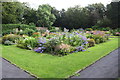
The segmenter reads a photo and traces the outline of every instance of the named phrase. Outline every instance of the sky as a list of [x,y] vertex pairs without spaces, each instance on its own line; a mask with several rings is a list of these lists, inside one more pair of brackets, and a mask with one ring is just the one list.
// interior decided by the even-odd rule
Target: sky
[[73,7],[76,5],[81,5],[81,7],[84,7],[88,5],[89,4],[96,3],[100,3],[100,2],[104,4],[105,6],[111,2],[113,0],[19,0],[17,1],[24,2],[28,2],[30,7],[37,9],[39,5],[44,4],[49,4],[53,7],[54,7],[59,10],[63,9],[63,7],[66,11],[68,9],[66,8]]

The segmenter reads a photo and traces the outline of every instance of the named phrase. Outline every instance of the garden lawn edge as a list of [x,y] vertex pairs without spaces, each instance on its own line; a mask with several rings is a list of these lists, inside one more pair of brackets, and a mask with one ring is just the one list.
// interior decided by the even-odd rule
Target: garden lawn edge
[[116,50],[120,48],[118,48],[112,51],[108,54],[101,57],[96,61],[85,67],[84,68],[77,71],[72,75],[68,77],[70,78],[74,76],[87,68],[91,66],[99,61],[103,58],[109,55],[111,55],[109,54]]
[[[73,72],[70,73],[72,74],[67,74],[69,75],[65,77],[64,75],[65,78],[71,77],[71,75],[74,75],[80,71],[84,70],[87,66],[88,67],[93,64],[97,61],[104,57],[105,56],[110,55],[108,54],[116,49],[115,47],[114,49],[113,49],[101,56],[102,57],[97,58],[97,60],[95,60],[92,62],[90,63],[92,64],[87,65],[84,67],[82,67],[82,69],[77,70]],[[33,72],[27,71],[27,70],[20,67],[20,69],[22,69],[31,74],[33,73],[34,74]],[[16,65],[17,66],[12,60],[11,63]],[[6,60],[10,60],[8,59],[4,57]],[[38,75],[34,76],[38,78],[40,78],[36,76]],[[118,47],[117,46],[117,48],[118,48]],[[79,52],[78,51],[78,53],[79,53]],[[73,52],[73,54],[74,54],[74,53]],[[71,55],[71,54],[70,53],[70,55]],[[77,71],[77,72],[76,73],[76,71]]]
[[13,62],[12,62],[7,59],[2,57],[2,59],[3,59],[8,62],[12,65],[22,70],[27,73],[31,76],[35,78],[39,78],[30,72],[18,66]]

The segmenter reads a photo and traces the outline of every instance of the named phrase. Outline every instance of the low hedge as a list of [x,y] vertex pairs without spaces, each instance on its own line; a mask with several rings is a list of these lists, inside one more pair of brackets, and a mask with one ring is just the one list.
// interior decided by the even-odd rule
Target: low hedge
[[2,24],[2,34],[4,35],[5,34],[14,33],[14,30],[12,29],[18,28],[20,31],[20,29],[25,30],[27,28],[34,29],[35,31],[35,26],[32,26],[24,24]]

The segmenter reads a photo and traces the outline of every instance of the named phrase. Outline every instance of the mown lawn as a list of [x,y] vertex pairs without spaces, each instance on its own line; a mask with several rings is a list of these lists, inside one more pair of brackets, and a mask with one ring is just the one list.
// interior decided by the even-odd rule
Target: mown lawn
[[43,54],[37,53],[33,51],[18,48],[15,46],[5,46],[1,45],[2,47],[2,57],[5,58],[15,64],[23,69],[28,71],[38,77],[43,78],[66,78],[74,74],[75,74],[75,72],[84,68],[97,60],[106,55],[112,51],[118,48],[118,38],[111,38],[110,41],[104,42],[106,43],[99,44],[94,47],[89,48],[87,51],[83,52],[79,52],[67,55],[67,56],[62,57],[54,56],[47,54]]

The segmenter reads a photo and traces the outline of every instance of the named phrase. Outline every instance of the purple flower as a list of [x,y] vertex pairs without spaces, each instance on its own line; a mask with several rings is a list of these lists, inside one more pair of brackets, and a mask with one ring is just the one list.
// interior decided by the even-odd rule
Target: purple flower
[[43,47],[38,47],[38,48],[33,51],[40,53],[44,53],[42,52],[47,48]]
[[82,43],[82,45],[87,44],[89,43],[86,41]]
[[78,31],[77,33],[76,31],[75,34],[79,35]]
[[39,46],[42,46],[42,44],[39,44]]
[[84,36],[80,37],[82,38],[82,40],[86,41],[88,39]]
[[82,46],[80,46],[76,48],[76,51],[86,51],[84,47]]
[[77,52],[79,51],[74,51]]
[[81,30],[80,33],[83,33]]
[[83,52],[87,50],[82,50]]
[[42,44],[46,43],[46,41],[47,43],[46,38],[39,38],[38,42]]
[[40,51],[40,49],[36,49],[33,51],[38,52]]
[[83,31],[85,29],[80,28],[80,31]]

